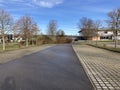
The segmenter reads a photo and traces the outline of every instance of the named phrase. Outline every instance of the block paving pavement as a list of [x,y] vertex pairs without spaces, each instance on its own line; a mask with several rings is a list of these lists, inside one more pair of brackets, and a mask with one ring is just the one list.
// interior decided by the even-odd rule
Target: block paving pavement
[[96,48],[91,46],[83,45],[73,45],[73,49],[74,49],[78,57],[84,68],[95,89],[96,90],[120,90],[120,53],[113,52],[102,49]]

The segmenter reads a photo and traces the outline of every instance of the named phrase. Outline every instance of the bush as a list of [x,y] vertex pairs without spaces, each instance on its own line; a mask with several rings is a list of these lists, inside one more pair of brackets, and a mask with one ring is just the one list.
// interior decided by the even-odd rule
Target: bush
[[66,43],[72,43],[72,39],[68,37],[66,39]]
[[54,37],[46,35],[43,35],[39,36],[37,40],[37,44],[52,44],[56,42]]
[[63,37],[57,36],[56,39],[57,44],[58,44],[71,43],[72,41],[72,39],[68,37]]

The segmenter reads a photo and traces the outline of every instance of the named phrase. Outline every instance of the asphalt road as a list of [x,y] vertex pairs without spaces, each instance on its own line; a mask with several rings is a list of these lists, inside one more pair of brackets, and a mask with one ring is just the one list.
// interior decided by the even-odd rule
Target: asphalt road
[[71,45],[59,45],[52,47],[38,52],[30,55],[27,55],[21,58],[17,59],[5,64],[0,65],[0,90],[93,90],[93,88],[81,65],[76,55],[73,50]]

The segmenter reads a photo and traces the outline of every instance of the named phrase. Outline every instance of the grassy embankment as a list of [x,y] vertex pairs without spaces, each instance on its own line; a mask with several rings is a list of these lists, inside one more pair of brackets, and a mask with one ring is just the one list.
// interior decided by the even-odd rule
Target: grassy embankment
[[117,49],[116,47],[115,49],[114,42],[110,40],[107,41],[96,41],[98,42],[94,41],[78,41],[77,45],[78,44],[85,44],[99,48],[105,49],[110,51],[119,52],[120,54],[120,41],[118,41]]

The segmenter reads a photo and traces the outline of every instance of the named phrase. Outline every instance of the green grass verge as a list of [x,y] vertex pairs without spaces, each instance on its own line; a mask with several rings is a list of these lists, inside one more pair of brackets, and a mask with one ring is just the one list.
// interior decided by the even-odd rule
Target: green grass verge
[[33,47],[37,47],[37,45],[29,45],[27,48],[25,45],[21,45],[21,47],[19,47],[18,43],[9,43],[5,45],[7,46],[6,47],[5,51],[3,51],[2,46],[2,44],[0,44],[0,52],[10,51],[15,50],[28,48]]
[[99,42],[115,42],[112,40],[99,40],[101,41],[96,41]]
[[6,43],[6,47],[5,51],[3,51],[2,46],[2,44],[0,44],[0,53],[8,51],[18,50],[21,49],[32,48],[42,46],[46,46],[55,45],[57,44],[46,44],[34,45],[29,45],[27,48],[26,45],[21,45],[21,47],[19,47],[18,43],[8,43],[7,45]]
[[120,48],[115,48],[102,46],[95,45],[91,44],[86,44],[88,45],[99,48],[111,51],[120,53]]

